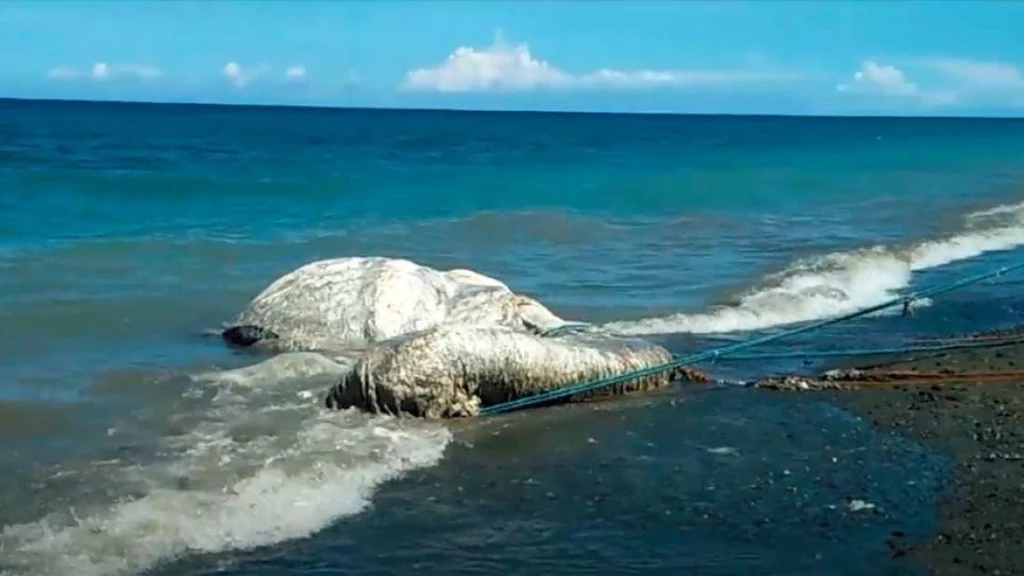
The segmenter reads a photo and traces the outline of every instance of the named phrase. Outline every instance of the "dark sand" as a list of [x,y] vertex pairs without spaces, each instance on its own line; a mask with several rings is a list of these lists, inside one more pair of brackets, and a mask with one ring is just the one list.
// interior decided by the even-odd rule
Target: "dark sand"
[[957,351],[886,362],[860,363],[867,370],[847,377],[808,380],[800,378],[758,383],[758,387],[819,393],[871,420],[877,426],[891,428],[904,436],[943,451],[957,460],[956,475],[942,501],[940,530],[930,542],[916,546],[903,543],[901,534],[894,534],[889,543],[894,555],[911,562],[921,562],[936,574],[1024,574],[1024,400],[1024,342],[999,347]]

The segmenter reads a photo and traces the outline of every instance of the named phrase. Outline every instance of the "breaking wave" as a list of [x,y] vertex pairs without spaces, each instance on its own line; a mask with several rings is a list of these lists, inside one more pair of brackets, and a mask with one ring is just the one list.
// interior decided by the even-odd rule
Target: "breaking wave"
[[1009,250],[1024,245],[1024,203],[1000,206],[966,215],[964,228],[958,233],[941,239],[926,241],[904,249],[881,246],[830,254],[798,261],[781,271],[767,276],[761,285],[742,295],[735,304],[716,307],[706,312],[673,314],[668,316],[603,324],[606,329],[622,334],[719,333],[754,330],[833,317],[878,304],[898,296],[898,292],[908,286],[915,272],[971,258],[988,252]]
[[[11,574],[106,576],[141,572],[185,554],[248,549],[311,535],[339,519],[362,512],[382,483],[440,461],[452,436],[445,426],[420,420],[375,417],[353,411],[325,412],[317,398],[338,378],[337,367],[323,357],[298,356],[257,367],[184,377],[172,406],[162,404],[108,432],[113,441],[131,445],[138,438],[155,438],[143,458],[131,456],[64,466],[52,474],[63,479],[79,477],[94,497],[75,500],[73,508],[54,503],[46,516],[34,521],[8,525],[0,529],[0,572]],[[752,330],[830,317],[883,302],[910,284],[914,273],[991,252],[1024,246],[1024,203],[1020,203],[968,214],[959,233],[903,248],[877,246],[801,260],[768,277],[733,303],[697,313],[607,323],[603,327],[623,334],[718,333]]]
[[[291,367],[274,367],[269,379],[248,369],[190,378],[181,399],[193,406],[178,406],[170,420],[162,424],[171,431],[160,440],[153,461],[139,465],[139,459],[88,462],[57,471],[54,477],[82,476],[83,483],[101,481],[117,498],[92,502],[76,501],[73,507],[54,511],[38,521],[5,526],[0,533],[0,573],[9,574],[105,576],[140,572],[185,554],[248,549],[306,536],[366,508],[379,485],[410,470],[433,465],[441,459],[451,436],[444,426],[371,416],[353,412],[325,413],[317,399],[326,384],[312,372],[321,368],[300,362]],[[127,443],[144,432],[128,427],[109,431],[110,436],[124,436]],[[148,418],[137,423],[150,430],[158,423]],[[278,380],[283,373],[292,378]]]

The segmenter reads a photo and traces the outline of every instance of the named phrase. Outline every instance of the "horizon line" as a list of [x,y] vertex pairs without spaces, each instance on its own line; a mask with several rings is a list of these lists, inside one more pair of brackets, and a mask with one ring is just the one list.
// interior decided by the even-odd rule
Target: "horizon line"
[[526,114],[628,116],[646,116],[783,118],[850,119],[882,119],[933,120],[937,119],[960,120],[1006,120],[1019,121],[1024,120],[1024,115],[1015,116],[1003,115],[936,115],[920,114],[912,115],[873,113],[868,114],[808,113],[703,112],[579,110],[537,109],[500,109],[444,107],[361,106],[295,103],[291,104],[204,102],[70,98],[49,97],[40,98],[9,96],[0,96],[0,105],[13,102],[18,103],[159,106],[285,109],[366,112],[416,112],[484,114]]

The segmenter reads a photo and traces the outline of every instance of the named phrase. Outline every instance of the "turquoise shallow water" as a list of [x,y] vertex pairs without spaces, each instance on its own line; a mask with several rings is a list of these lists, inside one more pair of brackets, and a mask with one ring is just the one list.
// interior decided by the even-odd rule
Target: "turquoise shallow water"
[[[600,411],[578,408],[517,415],[494,424],[446,426],[320,413],[317,400],[328,382],[261,390],[206,387],[191,377],[203,371],[252,363],[208,336],[274,278],[312,259],[348,255],[402,256],[433,267],[473,268],[541,300],[560,315],[655,339],[679,351],[871,305],[907,289],[1015,262],[1024,243],[1024,121],[501,114],[22,102],[0,102],[0,379],[0,567],[19,574],[211,573],[508,573],[655,572],[830,574],[904,572],[884,554],[887,531],[927,532],[946,462],[823,404],[761,397],[744,390],[684,391]],[[949,295],[918,309],[913,319],[877,316],[799,342],[823,349],[992,327],[1020,321],[1019,280],[1006,277]],[[786,365],[713,366],[720,377],[738,380]],[[877,503],[875,512],[848,512],[853,498]]]

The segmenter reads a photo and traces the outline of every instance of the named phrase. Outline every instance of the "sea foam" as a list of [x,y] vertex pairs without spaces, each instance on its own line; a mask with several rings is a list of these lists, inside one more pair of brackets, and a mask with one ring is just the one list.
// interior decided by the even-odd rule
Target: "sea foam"
[[[0,570],[7,574],[107,576],[140,572],[184,554],[247,549],[311,535],[340,519],[363,511],[380,485],[409,471],[439,463],[452,436],[441,424],[370,416],[352,411],[325,413],[317,399],[352,359],[324,359],[301,354],[284,354],[256,367],[194,375],[182,396],[193,404],[189,410],[168,410],[158,453],[140,461],[121,461],[108,479],[107,491],[120,497],[75,502],[75,508],[57,509],[37,521],[5,526],[0,533]],[[969,214],[960,233],[902,248],[877,246],[801,260],[764,279],[760,286],[741,296],[736,304],[694,313],[605,324],[612,331],[630,334],[744,331],[830,317],[882,302],[910,284],[914,273],[994,251],[1007,250],[1024,245],[1024,202]],[[111,429],[111,435],[132,438],[132,429]],[[58,473],[75,474],[72,468]]]
[[[410,470],[433,465],[441,459],[451,436],[445,427],[422,422],[373,417],[353,411],[325,414],[318,399],[324,391],[320,376],[333,377],[333,367],[312,365],[301,355],[294,355],[295,367],[287,368],[288,354],[265,365],[270,372],[313,377],[272,384],[254,369],[202,374],[184,393],[204,408],[171,416],[166,429],[179,431],[162,437],[159,453],[144,463],[123,460],[108,480],[107,491],[122,495],[115,499],[86,502],[76,498],[75,508],[54,511],[38,521],[4,527],[0,533],[0,570],[7,574],[106,576],[137,573],[185,554],[248,549],[311,535],[339,519],[365,510],[379,485]],[[112,435],[134,436],[131,429],[111,430]]]
[[[899,291],[910,285],[914,273],[978,256],[988,252],[1009,250],[1024,245],[1024,203],[1000,206],[966,215],[963,229],[956,234],[904,248],[877,246],[800,260],[781,271],[767,276],[760,285],[741,295],[736,304],[716,307],[702,312],[673,314],[668,316],[606,323],[603,328],[620,334],[721,333],[756,330],[833,317],[882,303],[898,296]],[[917,305],[928,305],[927,300]]]

